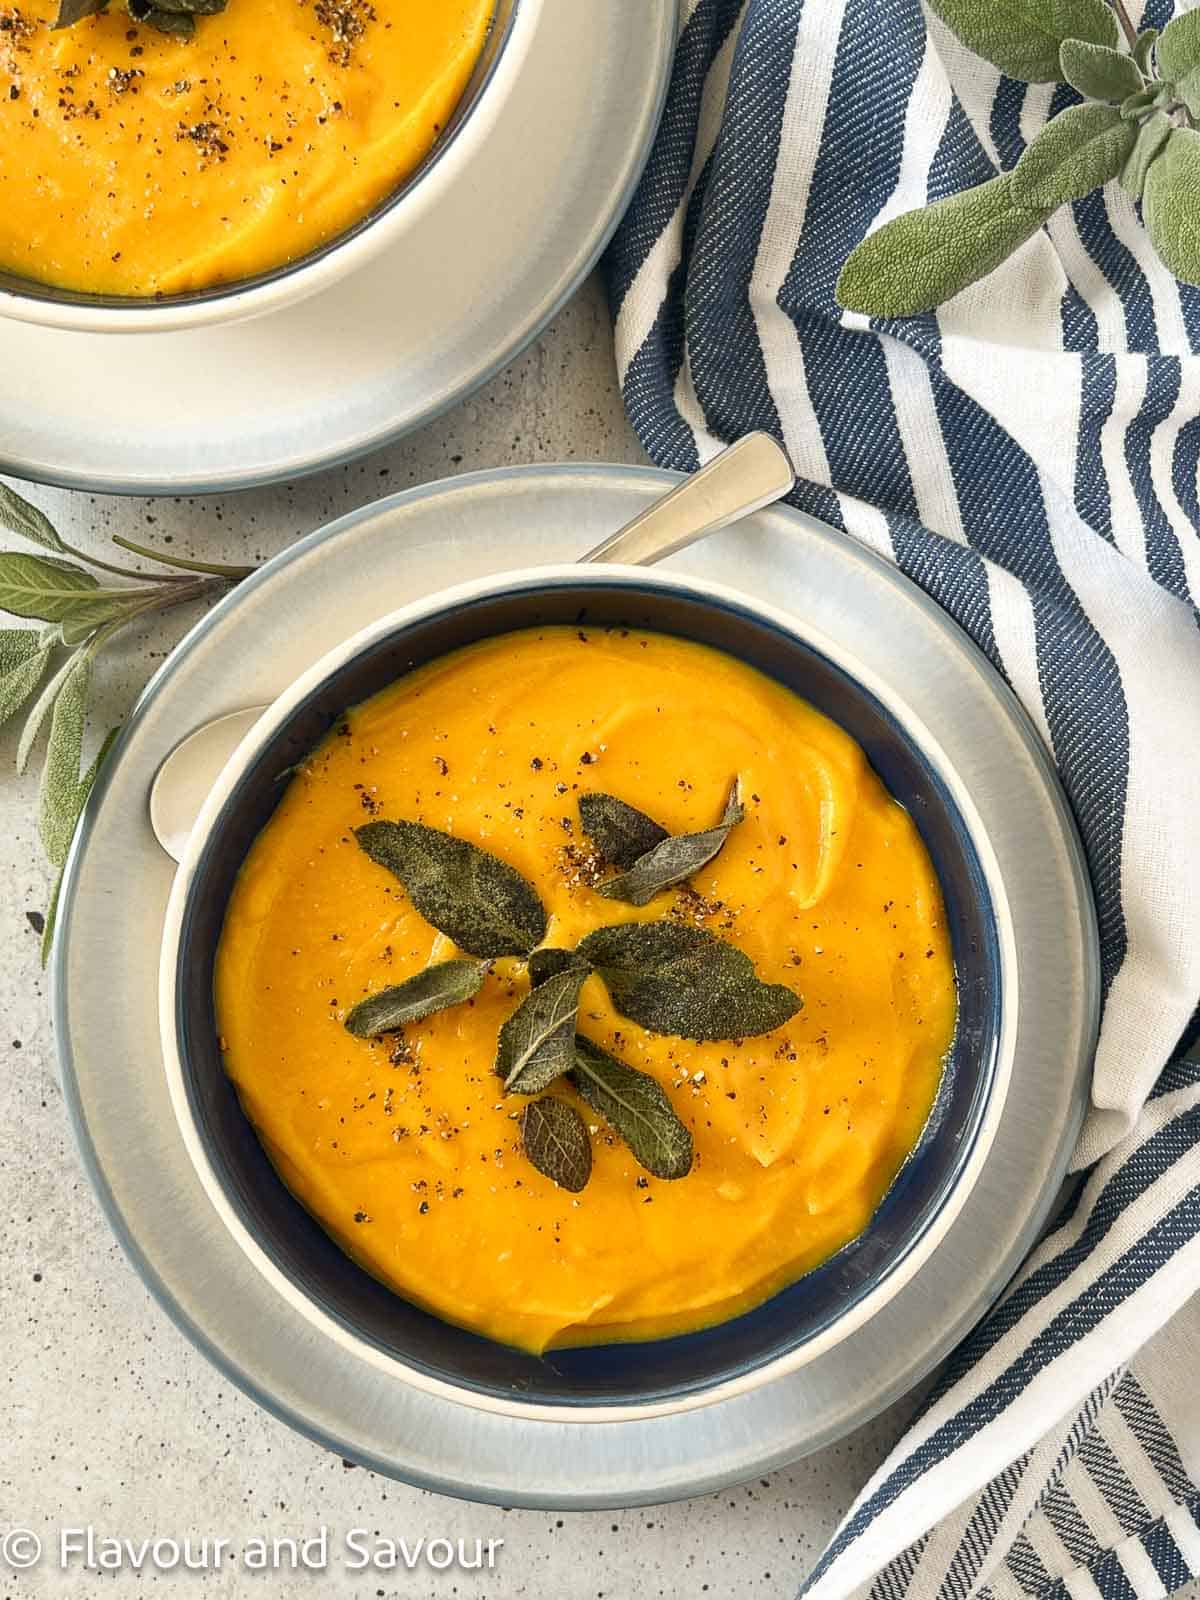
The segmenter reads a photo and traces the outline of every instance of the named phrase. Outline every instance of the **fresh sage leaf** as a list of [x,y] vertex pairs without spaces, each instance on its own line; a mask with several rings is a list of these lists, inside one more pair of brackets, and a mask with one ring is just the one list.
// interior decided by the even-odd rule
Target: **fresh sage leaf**
[[653,1032],[697,1040],[733,1040],[768,1033],[791,1019],[803,1002],[789,987],[762,983],[747,955],[705,930],[670,920],[624,923],[596,929],[582,940],[578,950],[599,974],[619,1012]]
[[3,629],[0,633],[0,725],[14,716],[40,683],[54,644],[53,630]]
[[562,1188],[573,1193],[580,1193],[589,1181],[592,1165],[591,1141],[585,1124],[573,1107],[552,1096],[545,1096],[526,1105],[521,1121],[522,1138],[526,1155],[535,1168]]
[[1028,82],[1054,82],[1060,79],[1060,48],[1066,40],[1075,39],[1116,49],[1120,36],[1115,14],[1105,0],[929,0],[930,7],[972,51],[1001,69],[1007,76]]
[[1150,164],[1144,188],[1143,217],[1151,240],[1162,261],[1178,279],[1200,287],[1200,132],[1190,129],[1174,128],[1161,152]]
[[1160,83],[1152,83],[1136,93],[1131,95],[1122,103],[1120,111],[1122,118],[1135,122],[1140,120],[1148,110],[1165,105],[1171,97],[1168,87]]
[[58,554],[67,554],[66,547],[56,530],[42,511],[4,484],[0,482],[0,526]]
[[580,958],[575,951],[560,948],[543,946],[533,951],[528,959],[527,970],[531,986],[535,988],[561,973],[574,969],[582,970],[585,974],[588,970],[587,963]]
[[[66,621],[58,624],[61,645],[71,648],[84,643],[93,635],[100,623],[86,614],[81,621]],[[116,608],[105,620],[111,620],[112,616],[123,615],[127,609],[132,614],[134,606]]]
[[55,698],[39,798],[39,832],[46,855],[52,865],[60,868],[65,861],[90,781],[85,786],[80,772],[88,699],[93,674],[90,654],[81,651],[73,660]]
[[52,948],[64,872],[61,868],[56,875],[44,920],[40,946],[40,958],[43,969],[48,963]]
[[1172,131],[1172,124],[1169,117],[1162,111],[1155,111],[1140,125],[1133,149],[1122,171],[1121,178],[1122,186],[1135,199],[1141,198],[1150,166],[1162,150]]
[[598,792],[589,792],[581,795],[578,803],[582,828],[591,840],[603,861],[615,867],[628,868],[638,859],[668,837],[668,832],[646,814],[614,796]]
[[1044,210],[1030,211],[1017,207],[1011,195],[1011,174],[1005,174],[890,221],[862,241],[851,253],[842,267],[835,293],[840,306],[874,317],[903,317],[931,310],[996,268],[1040,228],[1049,212]]
[[1176,85],[1200,64],[1200,13],[1193,9],[1174,16],[1163,30],[1157,41],[1156,50],[1157,71],[1160,77]]
[[1178,79],[1173,86],[1175,95],[1183,104],[1192,118],[1200,118],[1200,65]]
[[79,809],[81,810],[89,795],[106,758],[121,730],[119,725],[109,729],[90,767],[80,781]]
[[1182,102],[1192,117],[1200,117],[1200,16],[1193,10],[1176,15],[1167,25],[1157,43],[1157,69],[1160,76],[1169,82],[1177,99]]
[[369,823],[355,830],[358,843],[369,857],[399,878],[420,914],[467,954],[489,959],[506,955],[526,956],[545,938],[546,914],[535,890],[515,869],[487,851],[451,835],[411,821]]
[[405,1025],[472,999],[481,988],[488,963],[475,960],[455,959],[438,963],[423,970],[404,982],[370,995],[355,1005],[345,1019],[345,1028],[356,1037],[373,1038],[395,1031]]
[[16,616],[59,622],[82,604],[86,604],[98,590],[98,583],[95,577],[73,563],[17,552],[0,552],[0,608]]
[[641,1166],[661,1179],[676,1179],[689,1175],[695,1155],[691,1133],[678,1117],[664,1091],[654,1078],[625,1064],[582,1036],[576,1039],[575,1065],[571,1077],[582,1098],[617,1132]]
[[66,659],[52,677],[46,682],[26,717],[18,743],[16,759],[16,769],[19,775],[26,771],[32,750],[47,716],[50,712],[60,691],[79,664],[84,652],[77,651]]
[[[75,823],[71,826],[68,848],[78,826],[78,820],[108,753],[120,730],[114,727],[105,738],[91,766],[79,782],[76,797],[76,810]],[[65,867],[60,866],[52,891],[51,898],[45,915],[40,948],[41,963],[43,967],[47,964],[51,952]]]
[[72,562],[55,557],[26,554],[22,552],[0,552],[0,608],[16,616],[60,623],[77,641],[102,623],[146,608],[148,596],[161,591],[143,588],[101,588],[94,576]]
[[721,819],[715,827],[696,833],[667,837],[635,861],[628,871],[598,886],[598,894],[637,906],[644,906],[659,892],[692,876],[719,853],[733,828],[744,819],[745,813],[739,780],[734,779]]
[[1080,93],[1094,100],[1120,104],[1143,87],[1143,77],[1134,59],[1120,51],[1070,38],[1061,46],[1060,59],[1063,79]]
[[1147,76],[1152,75],[1155,45],[1161,33],[1157,27],[1147,27],[1137,35],[1132,52],[1133,60],[1141,72]]
[[576,1023],[581,988],[588,975],[586,969],[573,968],[555,975],[533,988],[500,1029],[495,1071],[503,1078],[506,1093],[537,1094],[570,1069],[573,1061]]
[[97,589],[74,606],[60,624],[63,643],[69,645],[81,643],[91,635],[99,624],[130,618],[149,609],[148,599],[158,591],[148,588],[131,588],[121,589]]
[[1011,199],[1021,208],[1044,212],[1083,197],[1119,175],[1136,141],[1136,130],[1115,107],[1095,103],[1069,107],[1049,122],[1026,148],[1011,175]]

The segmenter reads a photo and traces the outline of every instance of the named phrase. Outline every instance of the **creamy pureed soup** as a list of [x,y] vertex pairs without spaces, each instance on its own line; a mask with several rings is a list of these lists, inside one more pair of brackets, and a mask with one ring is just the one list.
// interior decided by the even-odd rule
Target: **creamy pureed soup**
[[179,39],[134,22],[119,0],[112,0],[106,12],[53,31],[57,0],[0,0],[0,268],[64,288],[125,296],[171,294],[239,280],[297,258],[347,229],[396,188],[428,152],[462,95],[485,41],[494,0],[230,0],[223,13],[198,17],[192,39]]
[[[215,994],[224,1059],[247,1113],[286,1184],[357,1261],[400,1293],[454,1322],[535,1352],[551,1345],[662,1336],[712,1323],[748,1309],[861,1233],[927,1121],[955,1025],[957,993],[939,883],[911,819],[888,795],[852,738],[785,688],[721,652],[654,633],[548,628],[485,641],[418,670],[351,711],[297,772],[237,878],[218,954]],[[601,976],[587,976],[579,998],[578,1032],[658,1084],[695,1149],[686,1177],[656,1178],[566,1078],[550,1092],[581,1115],[592,1149],[587,1186],[573,1193],[534,1168],[522,1147],[523,1095],[506,1093],[494,1070],[499,1030],[530,990],[525,961],[508,955],[489,964],[475,997],[375,1040],[353,1036],[344,1021],[362,1000],[462,952],[432,927],[394,876],[366,853],[354,831],[386,819],[415,821],[486,849],[534,886],[548,917],[544,944],[570,950],[595,929],[642,922],[704,929],[749,956],[759,979],[797,996],[785,1023],[756,1037],[695,1042],[649,1030],[619,1012]],[[673,835],[709,829],[722,814],[736,774],[745,814],[707,866],[638,907],[599,894],[608,876],[581,825],[579,797],[601,791],[639,809]]]

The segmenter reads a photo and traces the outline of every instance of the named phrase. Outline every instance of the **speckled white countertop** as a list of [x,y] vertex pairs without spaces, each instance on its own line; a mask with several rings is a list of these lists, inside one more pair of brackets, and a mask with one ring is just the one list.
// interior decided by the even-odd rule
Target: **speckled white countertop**
[[[307,1592],[368,1597],[490,1596],[503,1600],[689,1600],[791,1595],[904,1420],[903,1406],[843,1443],[782,1472],[719,1496],[648,1510],[557,1516],[475,1506],[404,1487],[343,1463],[264,1414],[195,1352],[154,1303],[110,1234],[77,1161],[61,1097],[35,927],[49,884],[33,825],[35,780],[12,777],[13,725],[0,736],[0,942],[0,1040],[7,1066],[0,1078],[0,1350],[0,1527],[22,1524],[48,1541],[42,1562],[18,1576],[0,1565],[0,1596],[146,1592],[151,1584],[211,1596],[291,1596]],[[290,486],[209,499],[127,500],[30,490],[73,543],[93,548],[118,531],[219,561],[268,558],[302,533],[390,491],[476,468],[566,458],[640,462],[644,457],[620,410],[604,298],[592,282],[511,370],[423,431],[357,464]],[[127,1568],[105,1581],[78,1568],[59,1570],[53,1548],[61,1528],[91,1525],[100,1537],[223,1537],[237,1550],[254,1536],[330,1534],[324,1573],[246,1572],[241,1563],[211,1559],[208,1571],[168,1574]],[[344,1552],[345,1535],[355,1529],[398,1539],[503,1540],[492,1571],[354,1571]],[[192,619],[178,615],[126,635],[98,669],[96,728],[114,723]]]

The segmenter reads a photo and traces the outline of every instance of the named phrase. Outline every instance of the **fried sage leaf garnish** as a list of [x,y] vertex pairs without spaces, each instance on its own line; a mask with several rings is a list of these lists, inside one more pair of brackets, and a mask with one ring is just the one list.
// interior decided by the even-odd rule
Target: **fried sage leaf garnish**
[[720,852],[733,828],[744,819],[745,809],[742,802],[740,781],[735,777],[720,820],[716,826],[700,832],[667,837],[637,859],[627,871],[597,886],[597,892],[603,896],[637,906],[644,906],[659,892],[686,880],[710,861]]
[[[192,37],[195,26],[194,17],[217,14],[225,9],[228,0],[126,0],[126,9],[133,20],[154,28],[158,31],[186,39]],[[59,29],[73,25],[86,18],[105,11],[110,0],[59,0],[59,8],[53,27]]]
[[588,792],[580,795],[578,803],[582,828],[591,840],[605,864],[621,868],[630,868],[637,860],[669,837],[668,832],[646,814],[614,796],[599,792]]
[[152,0],[126,0],[132,15],[137,16],[140,11],[145,13],[158,12],[172,13],[177,15],[202,16],[218,14],[226,8],[228,0]]
[[377,821],[355,829],[357,842],[369,857],[399,878],[420,914],[468,954],[487,959],[508,955],[526,956],[546,935],[546,913],[535,890],[516,870],[497,857],[467,841],[412,821]]
[[471,999],[478,993],[487,970],[487,961],[453,959],[430,966],[399,985],[389,987],[369,996],[354,1006],[345,1019],[345,1028],[356,1037],[375,1038],[413,1022]]
[[97,14],[106,9],[109,0],[60,0],[59,9],[52,28],[58,29],[73,25],[87,17]]
[[563,1100],[547,1095],[529,1103],[523,1112],[521,1122],[522,1139],[527,1157],[537,1170],[563,1188],[574,1193],[581,1192],[589,1180],[592,1164],[591,1143],[587,1129],[577,1112]]
[[159,7],[139,4],[139,0],[127,0],[131,16],[136,20],[143,23],[159,32],[190,40],[195,32],[195,17],[190,13],[167,10]]
[[698,1040],[734,1040],[771,1032],[791,1018],[801,1008],[802,999],[786,986],[765,984],[759,979],[747,955],[707,931],[670,920],[645,923],[624,923],[593,930],[578,947],[606,985],[619,1012],[653,1032]]
[[661,1087],[654,1078],[625,1064],[580,1035],[575,1041],[575,1065],[571,1077],[580,1095],[619,1134],[641,1166],[657,1178],[670,1179],[686,1177],[692,1168],[694,1152],[691,1133],[678,1117]]
[[577,968],[587,972],[587,963],[574,951],[558,947],[546,946],[533,951],[528,960],[527,969],[531,986],[535,988],[562,972]]
[[499,1030],[496,1069],[509,1093],[536,1094],[570,1069],[574,1058],[575,1029],[581,987],[588,975],[586,967],[571,967],[553,976],[532,990]]

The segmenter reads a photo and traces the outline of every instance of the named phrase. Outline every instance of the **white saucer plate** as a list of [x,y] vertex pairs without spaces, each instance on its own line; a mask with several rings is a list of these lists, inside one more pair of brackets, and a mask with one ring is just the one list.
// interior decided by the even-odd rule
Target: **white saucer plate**
[[249,321],[177,332],[89,334],[0,318],[0,369],[11,377],[0,391],[0,472],[65,487],[112,493],[170,494],[232,490],[288,479],[355,458],[428,421],[504,367],[540,332],[591,269],[625,208],[648,155],[666,92],[676,31],[676,0],[519,0],[506,44],[471,119],[470,133],[433,164],[406,205],[416,219],[395,244],[314,296]]
[[799,629],[825,636],[868,677],[902,685],[905,701],[942,748],[985,824],[1012,932],[1012,1076],[991,1151],[972,1192],[931,1259],[870,1322],[796,1372],[754,1391],[686,1413],[598,1423],[548,1421],[486,1411],[413,1385],[398,1366],[367,1358],[312,1325],[251,1264],[207,1196],[187,1154],[169,1097],[157,1024],[158,939],[174,870],[151,832],[146,795],[159,763],[187,730],[223,713],[272,700],[332,646],[412,599],[475,576],[576,558],[672,482],[668,473],[617,467],[547,467],[477,474],[424,487],[359,511],[288,549],[206,616],[160,670],[135,708],[93,793],[67,868],[53,970],[56,1029],[66,1093],[86,1166],[125,1249],[166,1310],[210,1359],[273,1413],[346,1457],[423,1487],[502,1504],[581,1509],[658,1502],[715,1490],[782,1465],[850,1432],[914,1385],[983,1314],[1030,1246],[1058,1192],[1083,1111],[1099,1007],[1095,923],[1077,839],[1046,755],[1015,700],[986,661],[937,606],[887,564],[822,524],[780,507],[675,556],[670,566],[791,611]]

